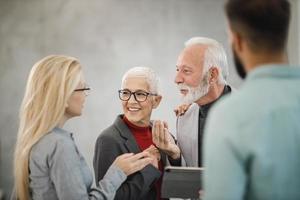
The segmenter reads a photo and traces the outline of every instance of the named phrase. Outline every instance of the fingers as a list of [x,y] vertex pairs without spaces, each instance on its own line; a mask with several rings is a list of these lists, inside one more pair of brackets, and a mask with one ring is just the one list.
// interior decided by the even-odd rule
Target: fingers
[[166,121],[163,121],[164,129],[164,144],[167,145],[168,145],[169,141],[169,137],[170,137],[168,129],[168,125]]
[[164,144],[167,146],[169,143],[169,133],[167,128],[164,128]]
[[155,167],[157,168],[158,167],[158,163],[160,159],[160,154],[156,148],[155,148],[157,152],[154,154],[150,154],[146,152],[145,151],[135,155],[130,158],[130,163],[129,161],[130,168],[128,173],[127,171],[127,174],[131,174],[144,168],[146,165],[151,164]]
[[134,155],[133,153],[125,153],[117,157],[117,159],[125,159],[130,157]]
[[175,110],[174,108],[175,115],[178,117],[184,114],[184,113],[181,106],[178,106]]
[[120,161],[121,162],[133,162],[140,159],[144,157],[148,157],[151,155],[148,152],[144,151],[143,152],[135,154],[133,153],[126,153],[121,155],[116,158],[116,160]]
[[181,104],[183,105],[179,105],[174,111],[177,117],[180,116],[185,115],[183,114],[187,111],[191,104]]
[[176,108],[173,110],[176,116],[178,117],[179,115],[179,110]]
[[136,160],[140,159],[144,157],[149,157],[149,153],[147,151],[143,151],[143,152],[138,153],[133,156],[132,155],[132,160]]
[[161,145],[161,141],[160,137],[162,137],[161,135],[163,134],[162,129],[163,126],[165,126],[161,124],[163,123],[159,120],[155,120],[153,124],[152,131],[152,135],[153,143],[158,147],[162,146]]
[[163,123],[164,127],[168,129],[168,125],[166,121],[163,121]]
[[153,158],[149,157],[146,157],[136,160],[135,161],[130,163],[130,167],[126,174],[127,175],[129,175],[141,170],[142,169],[149,164],[151,164],[153,162]]
[[159,153],[159,151],[155,146],[151,145],[147,150],[147,152],[151,155],[149,156],[154,155],[154,156]]
[[148,158],[144,158],[137,160],[138,161],[134,164],[136,164],[136,169],[139,170],[143,169],[144,167],[152,162],[153,158],[147,157]]
[[143,151],[147,152],[152,153],[156,151],[158,151],[156,147],[153,145],[150,146],[146,149]]
[[167,122],[158,120],[157,120],[153,122],[152,136],[153,142],[156,146],[158,148],[164,151],[164,150],[168,150],[170,143],[171,142],[171,144],[173,140],[171,141],[170,139],[170,135],[168,130],[168,126]]
[[154,121],[152,129],[152,140],[154,144],[159,145],[158,143],[159,141],[158,142],[158,138],[159,132],[158,134],[159,129],[159,125],[158,121]]
[[165,143],[164,139],[165,141],[164,127],[164,126],[163,122],[159,121],[159,134],[160,132],[159,137],[159,142],[160,144]]
[[186,105],[181,105],[179,108],[179,116],[181,116],[185,113],[186,109]]

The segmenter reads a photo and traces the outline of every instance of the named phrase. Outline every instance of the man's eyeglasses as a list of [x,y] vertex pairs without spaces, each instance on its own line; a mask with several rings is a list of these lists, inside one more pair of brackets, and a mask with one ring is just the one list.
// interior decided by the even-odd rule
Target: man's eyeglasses
[[75,89],[74,92],[78,92],[83,91],[87,97],[90,93],[91,91],[91,88],[87,86],[85,88]]
[[142,102],[146,101],[148,96],[150,95],[153,96],[157,96],[157,94],[150,93],[145,91],[138,91],[132,92],[129,90],[118,90],[119,94],[119,96],[120,100],[124,101],[128,101],[131,97],[131,95],[133,95],[135,100],[138,102]]

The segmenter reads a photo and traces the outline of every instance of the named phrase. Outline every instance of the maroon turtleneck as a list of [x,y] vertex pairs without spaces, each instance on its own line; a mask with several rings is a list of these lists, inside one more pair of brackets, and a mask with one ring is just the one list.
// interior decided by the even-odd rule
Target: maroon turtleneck
[[[123,120],[128,127],[132,133],[141,151],[143,151],[152,145],[154,145],[152,141],[152,131],[150,126],[145,127],[141,127],[137,126],[132,123],[131,123],[124,115]],[[157,182],[155,184],[157,192],[157,199],[160,200],[161,193],[162,175]],[[161,160],[160,160],[158,164],[159,169],[163,174],[163,164]]]

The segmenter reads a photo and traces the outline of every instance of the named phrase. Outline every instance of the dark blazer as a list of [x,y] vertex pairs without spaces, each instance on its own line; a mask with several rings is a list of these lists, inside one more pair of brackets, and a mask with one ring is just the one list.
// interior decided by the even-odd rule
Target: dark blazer
[[[127,126],[123,121],[123,116],[119,115],[113,124],[102,132],[99,136],[96,142],[94,158],[93,162],[96,181],[96,185],[103,178],[108,169],[117,157],[118,156],[125,153],[137,153],[141,152],[137,143],[133,135]],[[156,200],[156,195],[155,182],[161,177],[161,172],[150,164],[140,171],[133,174],[127,177],[126,181],[120,186],[116,193],[115,199],[125,200],[152,200]],[[166,165],[166,155],[161,152],[161,159],[165,167]],[[176,164],[181,161],[169,159],[170,162]]]

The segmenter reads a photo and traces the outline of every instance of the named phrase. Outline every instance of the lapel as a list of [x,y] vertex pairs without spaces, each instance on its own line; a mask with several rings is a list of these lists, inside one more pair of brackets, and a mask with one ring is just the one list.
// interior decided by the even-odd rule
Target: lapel
[[123,115],[118,115],[117,119],[115,120],[114,124],[118,131],[121,137],[125,140],[124,143],[125,146],[128,151],[128,152],[137,153],[141,152],[141,151],[134,137],[127,126],[123,121]]

